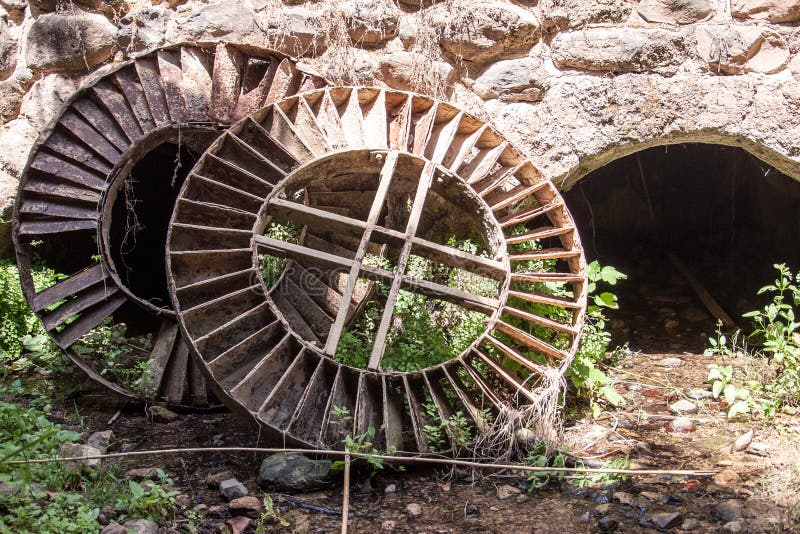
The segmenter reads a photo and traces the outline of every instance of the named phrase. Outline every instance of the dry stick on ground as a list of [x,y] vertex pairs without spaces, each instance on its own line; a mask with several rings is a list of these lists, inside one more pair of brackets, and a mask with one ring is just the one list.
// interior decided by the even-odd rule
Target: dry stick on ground
[[22,460],[16,460],[1,462],[10,465],[19,465],[100,459],[118,458],[212,452],[294,453],[361,458],[377,458],[388,462],[424,464],[454,465],[477,468],[531,472],[553,472],[578,473],[644,475],[703,476],[714,476],[718,470],[666,470],[598,468],[539,467],[519,464],[484,463],[473,461],[431,456],[406,456],[388,455],[321,449],[236,447],[195,447],[197,448],[169,449],[112,453],[98,455]]
[[721,321],[726,328],[735,328],[737,325],[730,315],[726,312],[718,302],[693,274],[685,264],[674,254],[668,254],[668,259],[676,269],[683,276],[697,296],[709,312],[716,318]]

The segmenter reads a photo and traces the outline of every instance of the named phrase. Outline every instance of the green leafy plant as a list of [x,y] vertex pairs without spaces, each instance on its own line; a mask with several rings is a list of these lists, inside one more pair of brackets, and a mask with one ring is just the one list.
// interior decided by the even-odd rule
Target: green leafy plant
[[[617,481],[623,481],[627,479],[627,475],[622,473],[605,473],[601,472],[599,473],[585,474],[573,482],[578,487],[584,487],[603,486],[608,485]],[[603,469],[630,469],[630,459],[626,456],[605,462],[601,467]]]
[[610,379],[598,365],[606,358],[606,353],[611,340],[611,335],[606,329],[607,318],[603,312],[604,308],[618,309],[617,296],[609,291],[598,292],[598,284],[615,285],[628,277],[611,266],[602,266],[595,260],[588,265],[587,272],[589,282],[587,290],[591,302],[587,307],[587,313],[579,348],[573,361],[565,374],[579,392],[585,392],[591,403],[592,409],[596,416],[601,409],[596,402],[599,397],[616,406],[624,404],[624,399],[615,389]]
[[157,475],[160,483],[147,483],[141,484],[133,480],[127,480],[129,491],[120,495],[114,507],[122,512],[121,519],[129,517],[157,520],[173,513],[177,507],[175,497],[181,493],[176,490],[169,490],[165,488],[175,484],[162,469],[157,469]]
[[152,334],[138,338],[131,338],[127,336],[127,327],[125,323],[116,323],[109,317],[77,341],[71,348],[79,355],[101,358],[100,371],[101,375],[118,382],[128,389],[137,390],[140,386],[146,370],[152,346]]
[[426,403],[422,406],[431,423],[423,426],[422,431],[428,441],[431,451],[435,452],[444,450],[448,441],[448,436],[454,447],[464,447],[472,442],[474,429],[463,413],[460,409],[449,417],[443,419],[439,414],[435,404],[431,403]]
[[712,387],[712,394],[715,399],[722,395],[726,402],[729,408],[727,415],[728,418],[732,418],[739,414],[750,413],[753,402],[749,389],[736,386],[733,382],[734,371],[732,366],[720,366],[712,363],[707,380]]
[[290,527],[290,522],[281,515],[280,511],[275,505],[271,496],[266,494],[263,500],[263,511],[257,520],[256,527],[256,534],[265,534],[273,529],[273,525],[276,523],[283,527]]
[[[557,451],[553,454],[547,454],[547,445],[543,442],[539,442],[530,450],[526,460],[526,464],[536,467],[551,467],[562,468],[566,466],[567,457],[562,451]],[[526,472],[528,483],[527,491],[531,491],[543,488],[552,481],[560,481],[564,479],[565,472],[561,471],[537,471],[535,472]]]

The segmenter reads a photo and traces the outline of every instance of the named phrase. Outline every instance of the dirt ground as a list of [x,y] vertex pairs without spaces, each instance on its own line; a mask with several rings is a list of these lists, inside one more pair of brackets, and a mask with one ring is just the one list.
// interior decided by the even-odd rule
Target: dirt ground
[[[778,415],[767,421],[742,416],[727,421],[724,404],[708,396],[708,366],[714,363],[732,366],[756,380],[762,372],[751,358],[700,356],[715,323],[679,276],[648,277],[651,268],[643,261],[639,271],[628,271],[630,281],[617,287],[621,309],[610,318],[615,343],[629,343],[629,349],[608,372],[628,404],[593,418],[581,413],[567,413],[564,445],[587,466],[599,466],[616,458],[628,457],[632,468],[714,470],[719,473],[713,477],[630,476],[607,487],[578,488],[567,480],[534,492],[525,491],[527,480],[515,474],[440,468],[414,468],[402,473],[387,469],[370,478],[369,471],[353,475],[350,532],[417,532],[440,533],[475,532],[800,532],[800,416]],[[117,439],[112,452],[181,447],[271,446],[258,440],[257,433],[223,410],[181,413],[180,420],[165,424],[148,421],[144,408],[111,400],[105,392],[87,385],[67,395],[67,385],[60,386],[63,396],[55,402],[55,418],[65,427],[79,429],[76,412],[82,416],[85,432],[112,429]],[[125,462],[125,469],[160,466],[173,478],[189,508],[204,503],[209,509],[203,518],[191,522],[182,512],[163,530],[188,532],[190,524],[199,532],[223,532],[230,515],[225,501],[205,483],[207,475],[229,469],[260,500],[265,493],[255,484],[261,457],[253,454],[206,454],[141,459]],[[330,486],[291,496],[271,494],[282,516],[291,523],[286,532],[339,532],[343,485],[340,478]],[[695,403],[697,411],[678,421],[668,405],[682,399]],[[752,443],[742,452],[730,452],[734,440],[753,429]],[[508,484],[521,492],[500,500],[497,489]],[[744,301],[731,311],[737,315],[756,306]],[[419,505],[420,515],[409,514],[408,505]],[[324,511],[309,510],[302,505],[320,506]],[[118,410],[121,415],[109,426],[109,421]],[[243,532],[255,532],[253,524]],[[280,530],[274,522],[269,529]]]

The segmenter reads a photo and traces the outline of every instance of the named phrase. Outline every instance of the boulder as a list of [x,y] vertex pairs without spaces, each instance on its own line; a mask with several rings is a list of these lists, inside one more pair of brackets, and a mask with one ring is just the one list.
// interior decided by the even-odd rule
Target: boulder
[[313,460],[299,453],[277,453],[264,459],[259,469],[258,482],[259,487],[266,488],[293,491],[311,490],[329,484],[330,478],[331,460]]
[[579,28],[596,23],[621,23],[628,19],[632,11],[631,2],[627,0],[597,0],[589,2],[582,0],[542,0],[539,4],[541,9],[543,26],[546,31],[551,32],[559,30]]
[[87,440],[87,444],[92,446],[103,452],[105,454],[114,438],[114,433],[110,430],[105,430],[107,431],[96,432],[90,435]]
[[379,69],[382,79],[386,85],[394,89],[423,91],[428,93],[435,94],[443,92],[437,89],[442,89],[452,84],[455,73],[454,68],[446,62],[433,60],[421,54],[413,52],[397,51],[380,57],[379,64]]
[[[84,457],[98,456],[102,454],[101,451],[89,445],[78,444],[74,443],[63,443],[59,448],[58,456],[63,458]],[[98,467],[101,461],[100,459],[86,459],[84,460],[71,460],[64,463],[64,467],[66,471],[76,471],[80,470],[81,466]]]
[[158,6],[133,9],[120,20],[116,37],[117,43],[120,48],[130,53],[154,48],[163,45],[166,40],[166,31],[170,16],[170,12],[165,8]]
[[27,37],[25,58],[28,67],[34,70],[46,72],[61,71],[87,71],[110,58],[113,54],[115,47],[114,37],[117,29],[107,18],[99,14],[75,12],[75,13],[57,13],[40,16],[31,25]]
[[713,15],[716,3],[711,0],[641,0],[636,8],[639,14],[648,22],[674,24],[689,24],[708,19]]
[[259,31],[255,18],[255,11],[243,2],[223,0],[219,0],[211,3],[198,5],[185,22],[181,22],[178,29],[180,36],[189,40],[198,42],[241,41],[248,35]]
[[540,39],[540,23],[533,13],[512,4],[491,1],[466,4],[462,11],[456,11],[446,8],[436,10],[431,17],[431,22],[440,35],[440,45],[448,55],[458,60],[480,63],[523,55]]
[[790,55],[786,41],[776,32],[754,26],[714,25],[705,25],[696,28],[697,51],[701,58],[707,62],[709,69],[713,72],[725,74],[738,74],[746,72],[756,72],[771,74],[782,70],[788,63]]
[[0,5],[4,8],[9,11],[20,11],[25,9],[28,4],[28,0],[0,0]]
[[7,22],[3,16],[0,20],[0,79],[5,79],[13,72],[16,66],[17,50],[17,41],[10,35]]
[[734,17],[743,19],[766,20],[773,23],[783,23],[800,21],[800,1],[796,0],[733,0],[731,3],[731,12]]
[[472,88],[475,93],[485,100],[496,98],[504,102],[533,102],[541,100],[549,85],[548,76],[543,72],[541,60],[528,57],[518,59],[504,60],[494,63],[477,78]]
[[571,67],[594,71],[635,72],[653,71],[665,74],[674,73],[686,57],[684,40],[680,33],[657,29],[621,28],[592,28],[587,30],[559,34],[553,39],[552,46],[554,63],[560,67]]
[[36,128],[40,130],[45,128],[60,111],[63,105],[74,93],[77,88],[76,81],[59,73],[50,73],[37,80],[28,91],[22,100],[19,112],[20,117],[24,117]]
[[15,119],[0,127],[0,165],[6,169],[11,175],[18,178],[21,175],[28,158],[30,150],[37,138],[39,132],[26,119]]
[[347,0],[342,3],[336,5],[336,10],[346,18],[349,37],[355,45],[370,48],[379,47],[397,36],[400,16],[401,12],[394,2],[387,0]]

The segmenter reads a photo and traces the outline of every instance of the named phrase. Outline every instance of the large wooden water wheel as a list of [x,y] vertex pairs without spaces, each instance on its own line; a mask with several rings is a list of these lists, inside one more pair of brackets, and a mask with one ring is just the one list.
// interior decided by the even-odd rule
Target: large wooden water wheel
[[[448,104],[418,94],[371,88],[330,88],[294,96],[268,106],[230,127],[201,157],[180,189],[167,244],[170,292],[182,331],[222,400],[286,442],[311,446],[338,446],[344,436],[375,430],[375,447],[405,451],[442,450],[463,442],[465,431],[443,423],[459,419],[470,428],[481,428],[505,407],[536,400],[536,387],[568,366],[575,353],[586,301],[585,264],[576,229],[559,193],[518,150],[484,122]],[[415,320],[421,316],[442,334],[406,351]],[[464,324],[478,325],[465,341]],[[282,286],[292,289],[278,294],[269,289]]]
[[[36,142],[21,180],[15,208],[13,231],[23,288],[31,306],[57,345],[88,375],[121,394],[180,403],[204,403],[208,401],[206,379],[191,362],[187,346],[180,337],[166,289],[164,244],[175,197],[187,170],[225,126],[276,100],[325,85],[319,77],[298,70],[293,60],[275,52],[222,44],[212,47],[180,45],[159,49],[94,76],[71,98]],[[129,335],[142,340],[123,354],[104,355],[98,325],[127,321]],[[30,269],[36,263],[68,275],[50,287],[38,287]]]

